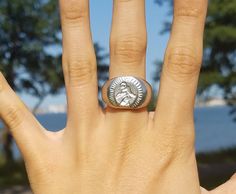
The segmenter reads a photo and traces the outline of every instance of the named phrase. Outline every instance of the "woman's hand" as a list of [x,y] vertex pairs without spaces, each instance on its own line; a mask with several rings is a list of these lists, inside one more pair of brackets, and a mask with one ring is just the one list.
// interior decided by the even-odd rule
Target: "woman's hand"
[[[157,106],[155,113],[148,113],[146,109],[136,110],[120,110],[111,108],[101,109],[98,103],[96,60],[91,36],[89,20],[89,5],[88,0],[60,0],[63,41],[63,66],[66,88],[68,107],[68,116],[66,128],[59,132],[50,132],[45,130],[36,120],[11,89],[1,74],[0,81],[0,113],[1,117],[10,129],[24,158],[31,186],[35,194],[178,194],[201,194],[198,177],[194,146],[194,127],[193,114],[194,100],[202,57],[202,45],[204,25],[207,7],[207,0],[175,0],[174,7],[174,20],[170,40],[166,51]],[[110,46],[110,57],[111,61],[110,78],[123,75],[130,75],[145,78],[146,29],[144,0],[114,0],[114,10]],[[236,182],[233,178],[224,186],[210,193],[215,194],[236,193]],[[157,24],[153,20],[153,26]],[[209,193],[203,190],[202,193]]]

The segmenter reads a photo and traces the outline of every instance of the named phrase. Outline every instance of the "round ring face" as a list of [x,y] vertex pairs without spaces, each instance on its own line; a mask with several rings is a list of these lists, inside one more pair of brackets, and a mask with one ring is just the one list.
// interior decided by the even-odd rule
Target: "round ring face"
[[147,93],[146,87],[145,86],[142,81],[134,77],[130,76],[126,76],[124,77],[120,77],[116,78],[113,80],[108,88],[108,92],[107,92],[110,103],[115,106],[122,107],[128,107],[135,108],[141,105],[144,101],[146,97]]

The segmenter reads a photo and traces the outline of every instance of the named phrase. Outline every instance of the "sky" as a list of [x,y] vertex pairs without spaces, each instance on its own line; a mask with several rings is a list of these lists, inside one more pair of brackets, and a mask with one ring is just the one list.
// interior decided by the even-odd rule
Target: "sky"
[[[146,62],[147,70],[147,80],[151,82],[151,78],[155,70],[153,65],[156,60],[162,60],[164,56],[165,49],[168,41],[169,35],[168,33],[163,35],[160,34],[161,29],[162,30],[164,22],[167,18],[167,14],[169,10],[168,4],[163,4],[165,5],[160,6],[154,3],[154,0],[146,0],[146,11],[147,31],[148,35],[147,58]],[[93,41],[97,43],[104,48],[104,52],[107,53],[109,52],[109,38],[112,16],[112,0],[90,0],[90,6],[91,24],[93,39]],[[41,107],[46,107],[51,104],[55,105],[60,104],[65,104],[66,100],[65,91],[61,94],[56,96],[50,96],[46,98]],[[20,95],[21,99],[30,107],[33,107],[37,100],[34,98],[24,93]]]

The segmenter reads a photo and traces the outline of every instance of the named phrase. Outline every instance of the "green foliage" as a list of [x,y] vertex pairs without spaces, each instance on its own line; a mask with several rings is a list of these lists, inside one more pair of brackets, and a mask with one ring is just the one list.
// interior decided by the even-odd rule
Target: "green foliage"
[[211,85],[215,84],[224,91],[224,97],[233,108],[232,114],[236,108],[236,69],[236,1],[220,0],[210,0],[209,3],[208,15],[206,23],[205,37],[204,42],[204,60],[201,77],[200,78],[200,83],[199,87],[203,90],[206,90],[211,87]]
[[236,86],[236,24],[236,1],[220,0],[211,0],[209,5],[208,14],[206,25],[204,45],[205,49],[205,54],[203,67],[201,71],[205,73],[214,72],[216,75],[218,72],[218,77],[221,76],[221,79],[214,80],[217,85],[225,91],[226,97],[227,99],[236,95],[233,90]]
[[219,150],[219,151],[212,152],[202,153],[197,154],[197,160],[199,164],[212,164],[217,162],[220,163],[236,163],[236,147],[231,147],[231,148]]
[[197,158],[198,166],[200,181],[201,185],[208,189],[212,189],[225,182],[230,179],[231,176],[235,173],[236,169],[236,149],[234,148],[228,148],[230,149],[226,149],[214,152],[204,153],[197,154]]
[[23,161],[17,161],[13,163],[10,165],[5,162],[0,158],[0,188],[7,187],[15,185],[27,185],[29,184],[27,176],[25,167]]
[[48,52],[49,48],[52,50],[56,48],[60,42],[59,33],[60,33],[59,18],[56,0],[47,1],[39,0],[35,1],[31,0],[20,1],[14,0],[10,1],[6,0],[1,0],[0,3],[0,70],[2,71],[12,88],[18,92],[26,92],[42,100],[46,95],[58,93],[63,84],[62,73],[60,63],[60,55],[53,55]]

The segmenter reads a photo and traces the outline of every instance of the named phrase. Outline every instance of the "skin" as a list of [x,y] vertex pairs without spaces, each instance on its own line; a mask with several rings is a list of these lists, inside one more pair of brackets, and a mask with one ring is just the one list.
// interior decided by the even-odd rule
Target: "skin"
[[[207,0],[174,0],[174,18],[171,35],[165,56],[157,105],[156,113],[149,113],[146,109],[136,110],[118,110],[107,107],[104,111],[99,106],[97,96],[96,60],[91,36],[89,20],[89,5],[88,0],[60,0],[60,6],[63,37],[63,65],[68,107],[68,117],[66,127],[59,132],[49,132],[42,127],[16,95],[7,83],[2,74],[0,76],[0,116],[9,127],[24,158],[32,190],[36,194],[137,194],[236,194],[236,178],[232,178],[226,183],[215,190],[209,191],[200,188],[195,156],[194,141],[194,124],[193,115],[194,101],[202,57],[202,48],[204,24],[207,8]],[[144,0],[114,0],[113,20],[110,41],[110,51],[111,57],[110,78],[123,75],[131,75],[145,78],[146,29]]]

